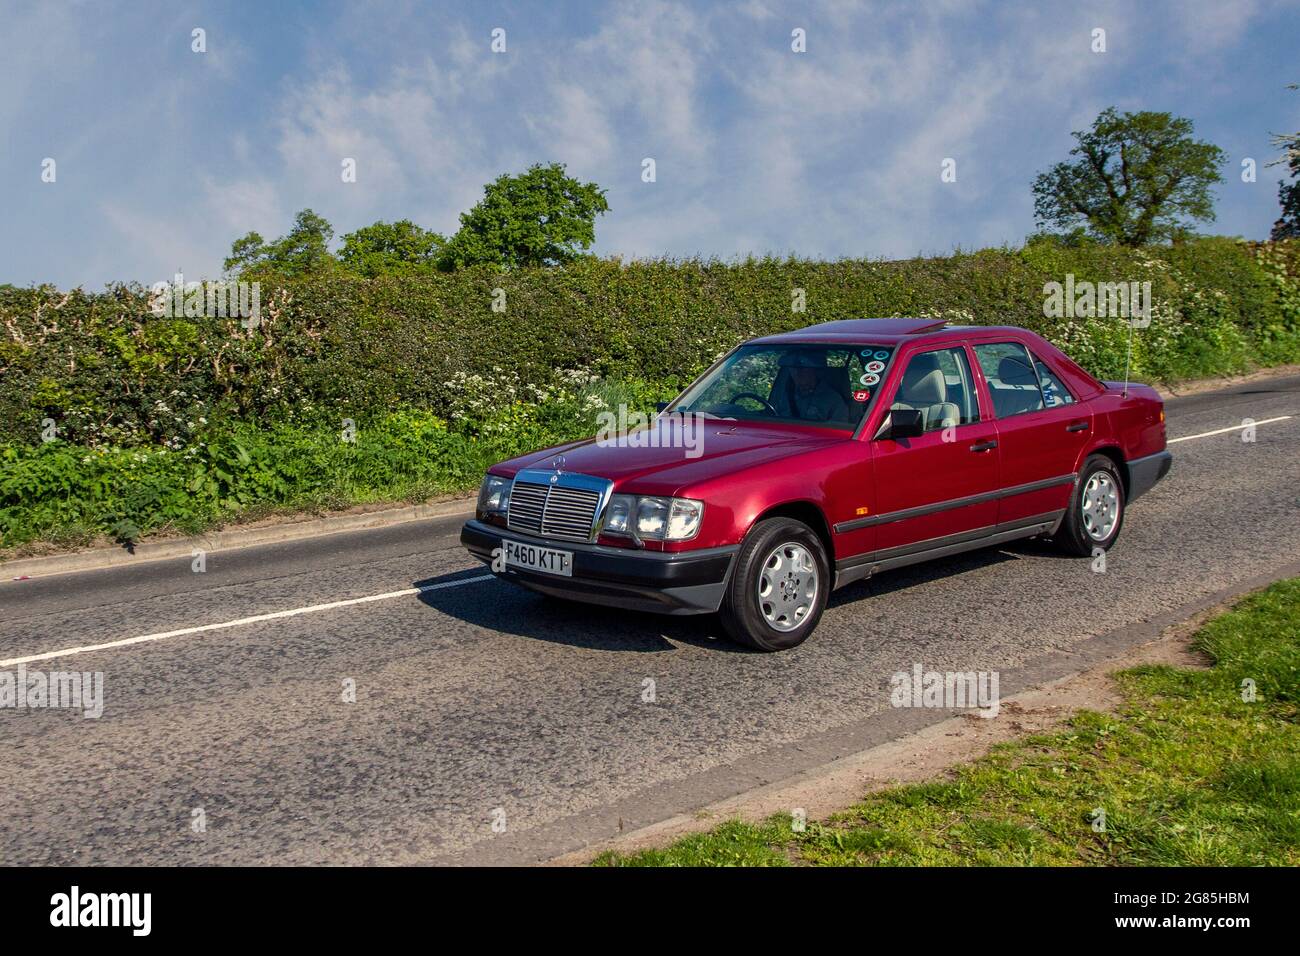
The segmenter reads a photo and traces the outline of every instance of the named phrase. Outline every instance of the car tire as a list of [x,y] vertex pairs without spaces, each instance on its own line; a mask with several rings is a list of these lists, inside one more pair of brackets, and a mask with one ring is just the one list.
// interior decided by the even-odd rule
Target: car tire
[[804,642],[815,628],[826,605],[830,589],[830,568],[822,540],[806,524],[790,518],[776,517],[757,522],[746,536],[737,555],[720,610],[721,621],[729,636],[736,642],[757,650],[769,652],[791,649]]
[[1126,504],[1123,480],[1114,461],[1105,455],[1096,454],[1087,458],[1080,472],[1066,513],[1054,537],[1056,544],[1067,553],[1082,556],[1092,556],[1096,549],[1108,550],[1118,538],[1126,509]]

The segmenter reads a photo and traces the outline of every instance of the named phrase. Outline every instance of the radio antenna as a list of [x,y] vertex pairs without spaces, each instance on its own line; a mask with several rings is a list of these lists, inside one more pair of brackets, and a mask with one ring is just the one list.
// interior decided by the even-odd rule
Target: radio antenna
[[1127,320],[1128,328],[1128,340],[1127,345],[1124,378],[1124,382],[1122,396],[1128,398],[1128,392],[1133,342],[1133,336],[1134,324],[1133,320],[1130,316]]

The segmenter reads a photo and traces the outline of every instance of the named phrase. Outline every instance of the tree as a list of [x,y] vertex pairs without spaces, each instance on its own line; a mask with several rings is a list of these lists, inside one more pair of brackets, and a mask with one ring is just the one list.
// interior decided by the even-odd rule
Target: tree
[[291,232],[270,244],[254,231],[235,241],[223,265],[227,272],[272,272],[287,276],[322,273],[338,266],[367,277],[437,268],[446,270],[483,263],[506,267],[552,265],[570,262],[594,242],[594,219],[609,210],[604,194],[593,182],[584,184],[566,175],[564,165],[535,165],[519,176],[503,175],[485,187],[484,198],[470,211],[460,216],[461,228],[449,240],[406,219],[390,223],[380,221],[345,235],[337,259],[329,250],[334,228],[309,208],[298,212]]
[[1192,140],[1193,122],[1164,112],[1119,113],[1112,107],[1099,114],[1090,131],[1074,131],[1077,144],[1069,153],[1078,160],[1059,163],[1037,177],[1033,185],[1037,221],[1067,229],[1084,224],[1097,239],[1127,246],[1136,246],[1181,237],[1189,232],[1182,219],[1213,221],[1214,215],[1210,186],[1224,180],[1219,170],[1227,155],[1212,143]]
[[309,209],[304,209],[296,215],[293,227],[287,235],[268,245],[257,232],[250,232],[232,244],[231,256],[223,261],[226,272],[273,271],[290,276],[326,271],[336,263],[328,247],[333,235],[333,228],[326,220]]
[[[1271,239],[1278,240],[1293,238],[1300,238],[1300,132],[1289,135],[1277,135],[1273,137],[1274,144],[1285,152],[1285,157],[1268,165],[1286,164],[1293,179],[1290,183],[1283,182],[1279,184],[1279,201],[1282,208],[1282,215],[1275,223],[1271,232]],[[1292,84],[1288,88],[1293,90],[1300,89],[1300,85]]]
[[552,265],[569,262],[594,242],[594,217],[609,211],[604,192],[594,183],[582,184],[567,175],[563,164],[555,163],[544,166],[538,163],[519,176],[503,175],[485,187],[485,197],[470,211],[460,216],[461,229],[446,243],[440,265],[447,269],[483,263],[507,267]]
[[345,235],[338,257],[345,267],[367,277],[431,269],[435,268],[446,240],[442,235],[422,228],[411,221],[406,219],[392,223],[378,222]]

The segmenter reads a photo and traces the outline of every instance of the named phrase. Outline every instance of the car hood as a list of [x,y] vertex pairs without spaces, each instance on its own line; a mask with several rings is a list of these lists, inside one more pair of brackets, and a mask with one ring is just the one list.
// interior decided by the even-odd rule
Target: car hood
[[560,469],[614,480],[617,489],[649,494],[670,494],[690,483],[706,480],[852,439],[846,431],[714,419],[700,420],[683,432],[682,425],[661,418],[643,430],[613,439],[592,439],[554,447],[500,463],[492,470],[512,473],[524,468],[555,469],[557,457],[564,457]]

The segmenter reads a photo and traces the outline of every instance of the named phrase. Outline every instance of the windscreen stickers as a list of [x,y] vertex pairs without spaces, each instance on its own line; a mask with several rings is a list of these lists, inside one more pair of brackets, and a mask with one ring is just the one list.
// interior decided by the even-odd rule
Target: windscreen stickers
[[887,363],[892,353],[893,349],[876,346],[862,348],[859,352],[862,362],[863,373],[857,379],[858,388],[853,392],[853,397],[856,402],[863,403],[869,401],[872,393],[871,388],[879,384]]

